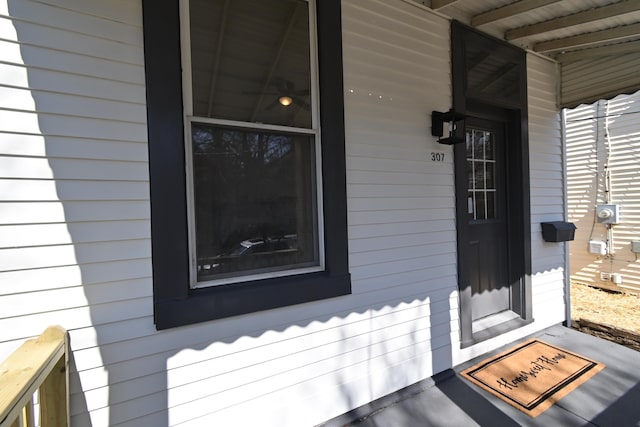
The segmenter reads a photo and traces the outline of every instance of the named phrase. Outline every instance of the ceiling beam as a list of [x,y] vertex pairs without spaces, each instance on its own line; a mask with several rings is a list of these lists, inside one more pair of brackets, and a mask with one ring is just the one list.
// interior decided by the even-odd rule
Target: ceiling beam
[[459,0],[432,0],[431,3],[431,9],[435,10],[440,9],[446,6],[448,6],[458,1]]
[[612,45],[610,45],[597,47],[573,51],[559,54],[556,58],[559,62],[563,63],[593,58],[598,58],[602,57],[623,55],[629,53],[640,53],[640,40]]
[[640,0],[625,0],[620,2],[592,9],[534,24],[509,30],[505,32],[504,40],[512,40],[539,34],[564,28],[596,21],[640,10]]
[[511,17],[514,16],[561,1],[562,0],[523,0],[476,15],[471,18],[471,25],[475,27]]
[[628,25],[590,33],[537,43],[533,47],[533,51],[538,52],[546,52],[574,48],[581,46],[586,46],[593,44],[632,37],[637,37],[640,32],[640,23]]

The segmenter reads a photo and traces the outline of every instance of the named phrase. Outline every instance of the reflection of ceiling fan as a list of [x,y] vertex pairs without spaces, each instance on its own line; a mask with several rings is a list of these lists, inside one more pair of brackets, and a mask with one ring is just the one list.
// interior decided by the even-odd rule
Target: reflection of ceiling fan
[[286,107],[293,104],[309,111],[309,104],[302,97],[309,97],[310,91],[307,89],[297,89],[295,85],[292,81],[279,77],[275,77],[268,86],[274,87],[273,91],[253,92],[243,92],[244,94],[251,95],[258,95],[273,96],[278,97],[264,109],[270,110],[279,104]]

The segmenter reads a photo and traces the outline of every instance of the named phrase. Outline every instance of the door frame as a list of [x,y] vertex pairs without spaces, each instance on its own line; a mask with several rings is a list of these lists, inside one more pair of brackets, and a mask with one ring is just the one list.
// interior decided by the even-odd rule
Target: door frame
[[[511,290],[510,306],[517,318],[474,333],[471,309],[471,291],[468,269],[468,251],[465,243],[468,235],[467,198],[456,197],[456,218],[457,230],[459,305],[461,344],[463,348],[532,322],[531,253],[530,177],[529,168],[527,79],[526,74],[526,52],[512,45],[481,33],[454,20],[451,29],[453,107],[457,112],[483,119],[505,123],[507,189],[506,187],[508,250],[510,254],[508,262],[508,279]],[[491,54],[500,55],[516,65],[519,77],[517,99],[502,100],[490,97],[482,98],[467,92],[467,47],[477,41],[495,46]],[[466,165],[461,171],[459,166],[461,159],[466,162],[466,144],[457,144],[454,148],[456,188],[467,188]],[[464,137],[466,130],[464,126],[459,126],[458,136]]]

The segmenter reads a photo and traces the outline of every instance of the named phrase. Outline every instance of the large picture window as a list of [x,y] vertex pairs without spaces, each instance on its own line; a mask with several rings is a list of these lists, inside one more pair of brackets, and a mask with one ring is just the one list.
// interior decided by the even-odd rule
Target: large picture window
[[143,0],[148,121],[155,323],[160,329],[338,296],[350,293],[347,250],[340,0]]
[[185,104],[185,114],[189,129],[187,153],[190,161],[192,228],[192,287],[200,287],[302,271],[321,266],[318,220],[319,170],[315,165],[319,155],[316,59],[314,3],[304,0],[182,0],[182,27],[189,28],[189,36],[182,41],[184,90],[191,102]]

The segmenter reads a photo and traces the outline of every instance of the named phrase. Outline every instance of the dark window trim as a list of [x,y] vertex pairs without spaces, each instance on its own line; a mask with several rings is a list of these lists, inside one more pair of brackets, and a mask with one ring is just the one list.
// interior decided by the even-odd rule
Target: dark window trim
[[348,264],[346,199],[346,168],[344,142],[344,111],[342,61],[341,0],[318,0],[316,5],[320,98],[320,108],[323,162],[322,167],[325,243],[325,271],[190,290],[189,285],[189,258],[183,116],[179,8],[178,0],[143,0],[143,12],[150,180],[154,307],[154,318],[157,329],[163,329],[349,294],[351,286]]
[[[453,21],[451,27],[453,106],[456,111],[473,116],[500,121],[506,124],[506,137],[510,142],[507,152],[507,166],[512,168],[508,181],[507,198],[511,200],[510,205],[508,231],[510,238],[510,250],[509,280],[512,286],[511,309],[521,317],[507,324],[474,334],[472,330],[472,315],[470,309],[464,310],[464,306],[471,307],[471,289],[466,268],[467,251],[465,243],[466,227],[466,202],[457,199],[456,214],[458,240],[458,276],[460,296],[460,312],[461,346],[463,348],[532,322],[532,285],[530,190],[527,73],[526,52],[502,40],[497,39],[482,33],[457,21]],[[513,103],[506,103],[502,100],[473,98],[467,94],[466,82],[465,51],[468,40],[481,37],[509,52],[510,59],[517,63],[520,70],[520,100]],[[455,173],[456,186],[467,187],[466,174]],[[466,148],[463,143],[454,147],[455,156],[466,157]]]

